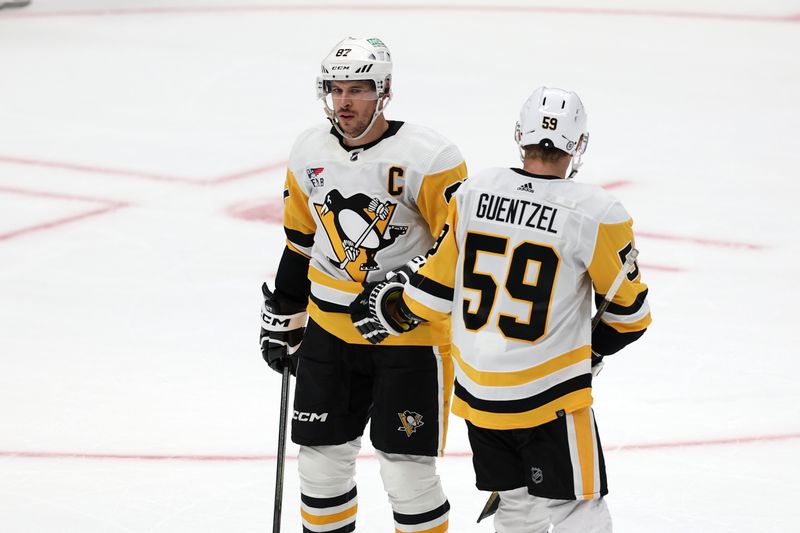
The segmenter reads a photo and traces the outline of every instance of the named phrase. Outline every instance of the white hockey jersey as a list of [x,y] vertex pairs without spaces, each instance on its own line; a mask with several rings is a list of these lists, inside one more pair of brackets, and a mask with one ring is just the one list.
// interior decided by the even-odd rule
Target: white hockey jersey
[[[472,176],[460,187],[450,204],[447,221],[434,254],[405,288],[404,301],[408,308],[423,319],[435,320],[452,313],[452,354],[457,366],[453,412],[482,428],[509,429],[537,426],[591,404],[591,308],[592,284],[599,295],[606,293],[634,245],[631,218],[620,203],[603,189],[589,184],[530,174],[518,169],[496,168]],[[636,265],[619,288],[602,320],[620,336],[643,331],[651,322],[646,289]]]
[[[402,265],[416,255],[425,254],[432,246],[444,223],[449,198],[466,175],[466,165],[458,149],[445,138],[428,128],[406,123],[391,121],[389,129],[379,140],[359,148],[346,147],[329,127],[312,128],[299,136],[290,154],[284,193],[284,223],[288,247],[310,259],[308,277],[311,283],[308,311],[311,318],[328,331],[349,343],[367,344],[351,323],[347,307],[362,290],[361,282],[381,280],[389,270]],[[449,343],[449,319],[428,324],[401,338],[394,338],[384,344],[409,345],[440,345]]]

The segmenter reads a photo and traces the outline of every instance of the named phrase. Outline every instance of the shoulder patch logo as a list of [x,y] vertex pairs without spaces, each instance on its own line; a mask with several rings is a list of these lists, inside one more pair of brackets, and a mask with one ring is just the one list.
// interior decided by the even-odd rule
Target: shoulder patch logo
[[336,257],[328,260],[339,269],[346,271],[353,281],[365,282],[369,271],[379,270],[380,266],[374,257],[378,252],[393,244],[397,238],[407,233],[409,227],[389,224],[398,204],[360,193],[345,198],[339,190],[333,189],[325,196],[323,204],[314,204],[317,214],[328,237]]
[[398,429],[398,431],[405,431],[407,437],[411,437],[413,433],[415,433],[418,428],[424,425],[422,421],[423,416],[415,412],[406,410],[401,413],[397,413],[400,419],[402,424]]
[[517,188],[517,190],[533,193],[535,192],[533,186],[534,185],[530,182],[524,184]]
[[306,172],[309,180],[310,180],[313,187],[320,187],[324,186],[324,177],[321,175],[324,170],[323,166],[318,168],[310,168],[306,169]]

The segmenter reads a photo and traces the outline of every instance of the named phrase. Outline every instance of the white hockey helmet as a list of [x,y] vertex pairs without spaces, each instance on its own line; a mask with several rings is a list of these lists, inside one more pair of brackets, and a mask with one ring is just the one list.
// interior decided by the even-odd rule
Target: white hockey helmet
[[345,135],[338,126],[332,104],[327,98],[331,91],[331,81],[342,81],[368,80],[374,83],[375,95],[371,97],[377,99],[378,103],[372,120],[366,130],[356,137],[347,137],[353,140],[358,140],[369,132],[378,116],[383,112],[391,97],[391,76],[392,66],[391,55],[387,46],[378,38],[360,38],[348,37],[338,43],[325,58],[321,65],[321,73],[317,79],[317,96],[324,101],[326,114],[340,134]]
[[540,87],[531,94],[522,107],[519,120],[516,125],[515,137],[521,152],[525,146],[540,145],[558,148],[573,157],[571,177],[576,173],[588,143],[587,116],[583,105],[577,93],[556,88]]

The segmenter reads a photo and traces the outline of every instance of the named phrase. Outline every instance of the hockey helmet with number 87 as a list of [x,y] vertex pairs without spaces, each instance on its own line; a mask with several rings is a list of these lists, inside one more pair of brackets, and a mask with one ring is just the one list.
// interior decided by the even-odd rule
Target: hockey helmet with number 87
[[364,80],[371,81],[374,89],[360,94],[348,93],[348,97],[367,100],[378,100],[372,120],[366,130],[360,135],[350,139],[359,139],[368,133],[377,118],[384,110],[391,98],[391,74],[392,66],[391,55],[385,44],[379,38],[358,38],[348,37],[337,44],[322,62],[321,73],[317,79],[317,97],[323,100],[326,114],[340,134],[345,135],[338,126],[331,97],[334,81],[351,81]]
[[391,77],[392,65],[390,52],[384,43],[378,38],[358,38],[348,37],[337,44],[321,63],[321,74],[317,79],[317,97],[324,98],[330,91],[331,86],[330,82],[336,80],[343,81],[368,80],[373,82],[376,93],[371,99],[376,99],[383,96],[391,96]]

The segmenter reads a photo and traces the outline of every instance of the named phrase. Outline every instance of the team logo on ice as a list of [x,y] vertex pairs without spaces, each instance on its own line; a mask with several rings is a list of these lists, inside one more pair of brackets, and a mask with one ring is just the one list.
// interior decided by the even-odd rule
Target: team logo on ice
[[398,431],[405,431],[407,437],[411,437],[412,434],[415,433],[418,428],[424,425],[422,421],[423,416],[417,413],[406,410],[401,413],[397,413],[400,419],[402,424],[398,429]]
[[324,186],[324,177],[321,175],[325,168],[319,167],[321,168],[310,168],[306,169],[307,175],[313,187],[315,188]]
[[335,257],[328,257],[329,261],[338,268],[347,272],[351,279],[358,282],[365,282],[369,271],[379,270],[380,266],[375,258],[376,254],[394,243],[398,237],[406,234],[409,226],[390,225],[397,204],[368,196],[362,193],[357,193],[349,197],[344,197],[340,191],[333,189],[326,196],[323,204],[314,204],[317,214],[328,237]]
[[540,484],[543,480],[543,473],[541,469],[537,467],[532,467],[531,470],[531,476],[533,483],[538,484]]

